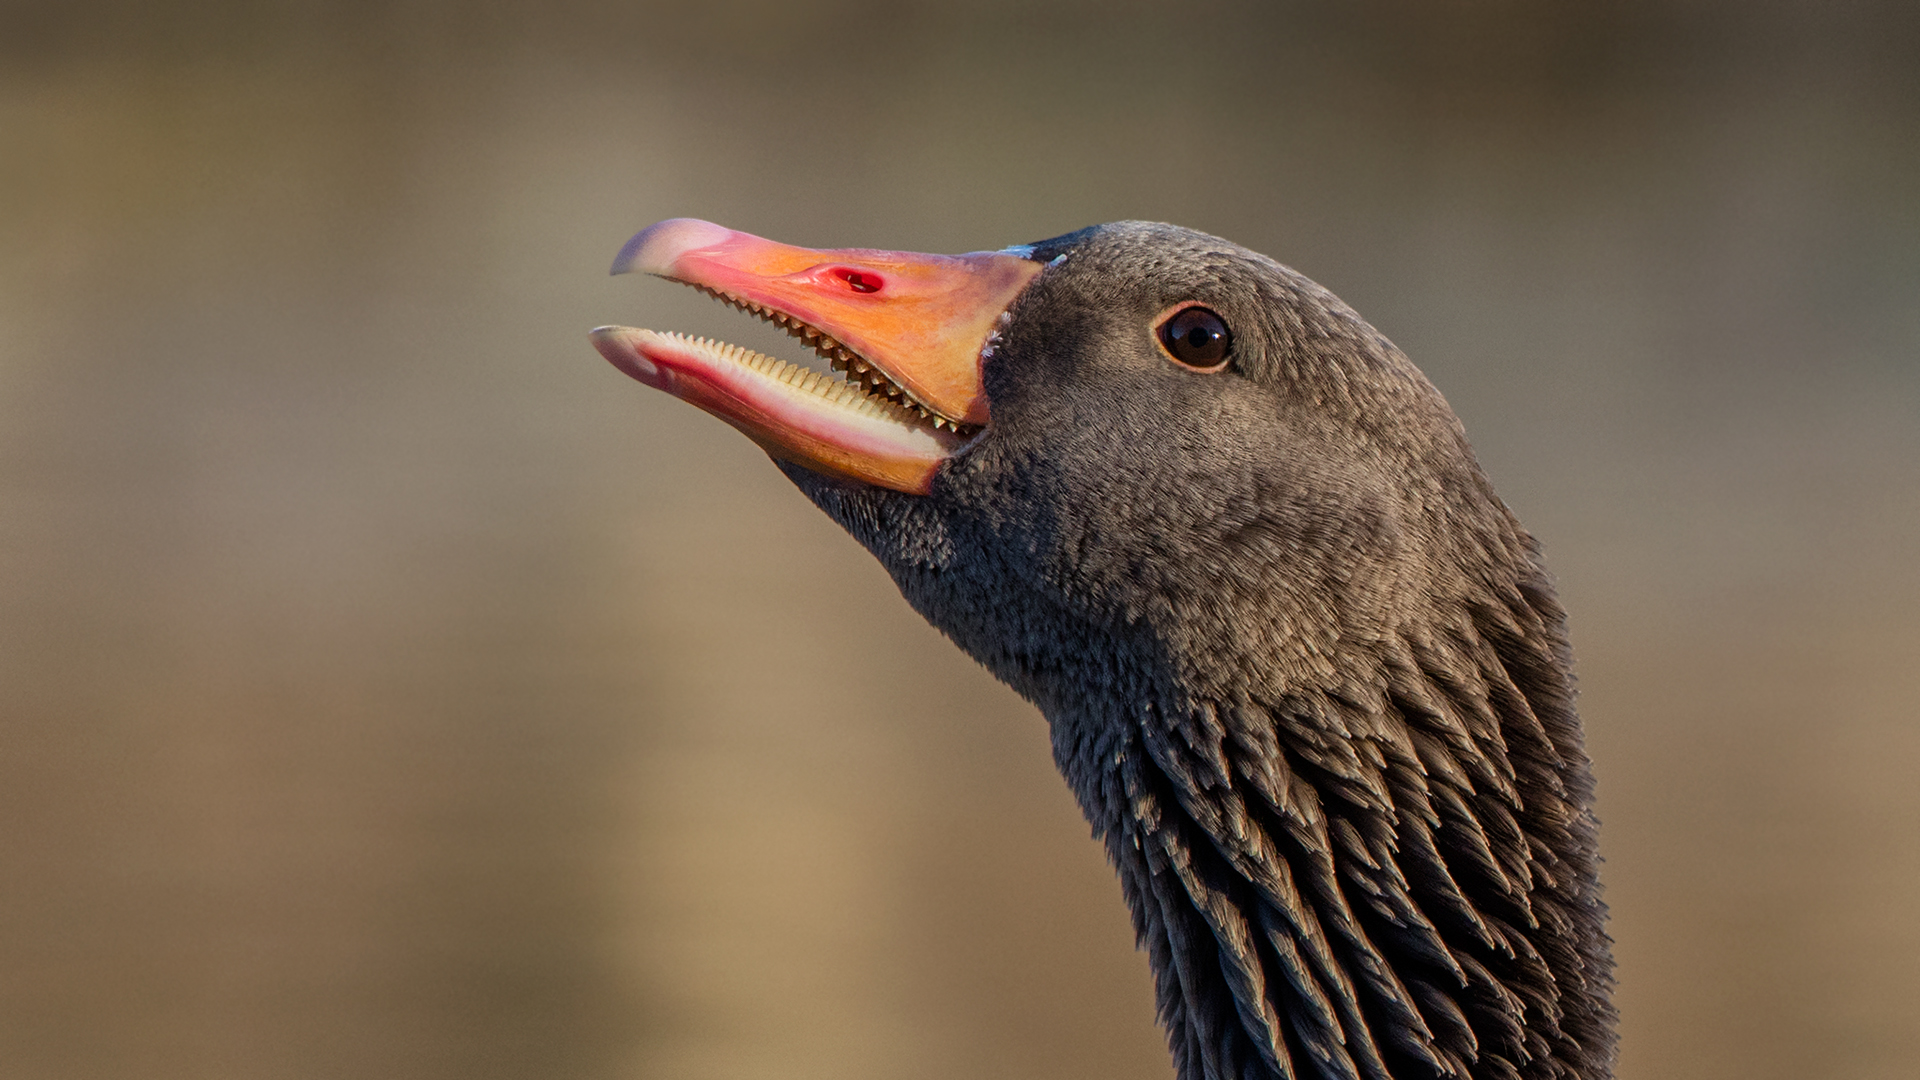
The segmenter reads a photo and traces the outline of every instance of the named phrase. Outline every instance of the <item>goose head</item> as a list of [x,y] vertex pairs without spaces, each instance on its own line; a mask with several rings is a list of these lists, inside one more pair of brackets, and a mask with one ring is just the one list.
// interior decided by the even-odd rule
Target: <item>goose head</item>
[[795,486],[877,557],[915,609],[1047,716],[1055,760],[1111,858],[1155,977],[1160,1015],[1181,1080],[1609,1077],[1614,1050],[1610,947],[1597,877],[1591,777],[1576,714],[1564,618],[1532,540],[1492,490],[1447,402],[1391,342],[1325,289],[1276,261],[1219,238],[1165,224],[1120,221],[1013,248],[957,256],[793,247],[683,218],[640,232],[614,265],[684,282],[782,326],[827,358],[843,379],[714,342],[613,326],[594,331],[595,346],[621,370],[719,416],[765,447]]

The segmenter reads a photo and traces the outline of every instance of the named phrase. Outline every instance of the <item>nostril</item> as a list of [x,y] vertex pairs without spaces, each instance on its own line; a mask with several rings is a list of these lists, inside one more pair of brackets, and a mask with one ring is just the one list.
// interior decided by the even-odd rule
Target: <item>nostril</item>
[[842,269],[836,272],[854,291],[864,293],[871,293],[879,291],[884,283],[882,277],[871,273],[849,269]]

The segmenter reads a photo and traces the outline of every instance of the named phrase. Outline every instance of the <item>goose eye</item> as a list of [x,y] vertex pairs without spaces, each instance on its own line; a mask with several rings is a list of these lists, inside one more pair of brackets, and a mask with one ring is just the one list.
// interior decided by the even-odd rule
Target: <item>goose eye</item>
[[1232,342],[1231,331],[1217,314],[1208,308],[1194,306],[1181,309],[1160,326],[1159,335],[1162,345],[1175,360],[1188,366],[1206,369],[1216,368],[1226,361]]

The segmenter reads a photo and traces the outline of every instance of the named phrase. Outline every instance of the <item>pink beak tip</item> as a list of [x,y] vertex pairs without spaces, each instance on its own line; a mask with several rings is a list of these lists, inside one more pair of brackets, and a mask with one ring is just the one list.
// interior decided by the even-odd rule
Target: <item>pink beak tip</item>
[[689,252],[718,245],[736,235],[734,231],[713,223],[693,218],[676,218],[662,221],[645,228],[627,241],[614,261],[610,272],[615,275],[637,271],[670,277],[673,265],[681,256]]

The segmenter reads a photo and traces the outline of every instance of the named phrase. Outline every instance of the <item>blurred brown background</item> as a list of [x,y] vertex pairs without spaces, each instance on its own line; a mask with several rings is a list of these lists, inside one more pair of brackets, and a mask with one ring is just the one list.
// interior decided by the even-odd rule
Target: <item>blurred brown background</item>
[[1264,250],[1331,286],[1406,348],[1455,403],[1502,492],[1545,542],[1575,622],[1621,968],[1622,1077],[1907,1079],[1920,1051],[1920,10],[1909,4],[1747,2],[1227,4],[897,2],[0,3],[0,1078],[181,1078],[1164,1078],[1170,1074],[1116,887],[1049,762],[1042,721],[910,614],[880,570],[727,427],[613,372],[583,338],[604,321],[693,330],[767,348],[764,329],[683,289],[603,271],[629,233],[663,216],[696,215],[799,244],[957,251],[1005,246],[1124,216],[1179,221]]

